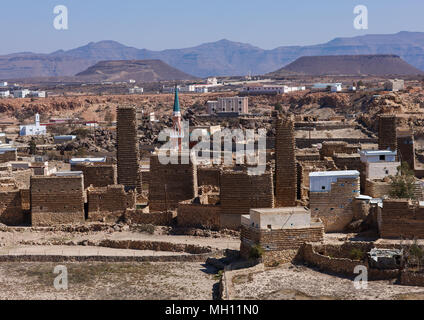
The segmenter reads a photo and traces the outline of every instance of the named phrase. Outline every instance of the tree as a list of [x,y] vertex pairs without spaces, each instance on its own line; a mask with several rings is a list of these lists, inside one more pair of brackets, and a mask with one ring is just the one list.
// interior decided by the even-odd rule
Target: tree
[[410,170],[409,166],[407,162],[402,162],[401,166],[397,167],[398,171],[396,176],[391,176],[391,185],[390,196],[394,198],[416,199],[414,192],[415,186],[415,180],[414,171]]
[[34,139],[31,139],[29,143],[29,152],[31,155],[35,155],[36,153],[36,141],[35,143]]
[[274,110],[280,113],[283,111],[282,106],[278,101],[274,106]]

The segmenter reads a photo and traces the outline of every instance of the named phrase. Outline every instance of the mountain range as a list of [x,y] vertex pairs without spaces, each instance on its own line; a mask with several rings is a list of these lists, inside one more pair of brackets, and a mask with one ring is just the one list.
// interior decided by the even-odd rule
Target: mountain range
[[139,60],[158,59],[186,73],[197,77],[243,75],[250,74],[265,74],[276,70],[303,56],[344,55],[361,55],[384,54],[398,55],[408,63],[419,69],[424,70],[424,32],[408,32],[404,31],[394,34],[367,35],[348,38],[336,38],[326,43],[308,46],[283,46],[271,50],[267,50],[248,44],[223,40],[183,49],[170,49],[159,51],[129,47],[114,41],[93,42],[81,47],[66,51],[61,50],[48,54],[40,54],[28,52],[4,55],[0,56],[0,79],[12,79],[34,77],[51,77],[72,76],[85,70],[100,61],[107,60]]
[[364,76],[388,76],[393,75],[397,76],[420,75],[424,75],[424,71],[419,70],[406,62],[396,55],[382,55],[343,55],[321,56],[307,56],[301,57],[288,65],[274,72],[267,74],[269,77],[280,78],[289,75],[297,75],[320,76],[328,75],[337,76],[349,75]]

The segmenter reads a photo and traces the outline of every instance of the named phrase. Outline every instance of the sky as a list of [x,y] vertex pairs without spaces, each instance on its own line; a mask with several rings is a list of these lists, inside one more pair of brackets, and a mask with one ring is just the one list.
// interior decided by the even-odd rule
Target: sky
[[[93,42],[104,40],[115,40],[125,45],[153,50],[191,47],[204,43],[224,39],[251,44],[264,49],[270,49],[287,45],[312,45],[326,42],[336,37],[348,37],[369,34],[388,34],[403,31],[424,31],[424,0],[234,0],[75,0],[14,0],[2,3],[0,14],[0,23],[2,38],[0,45],[0,54],[29,51],[40,53],[49,53],[60,49],[68,50]],[[68,30],[55,30],[53,23],[55,18],[54,9],[57,5],[65,5],[68,10]],[[353,23],[355,18],[354,9],[358,5],[365,5],[368,9],[368,30],[355,30]]]

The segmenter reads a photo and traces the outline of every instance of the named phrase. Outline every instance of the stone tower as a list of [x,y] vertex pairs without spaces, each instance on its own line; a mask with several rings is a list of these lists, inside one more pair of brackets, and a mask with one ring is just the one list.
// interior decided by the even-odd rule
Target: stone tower
[[380,115],[379,120],[379,127],[378,146],[379,150],[385,150],[389,149],[392,151],[397,151],[397,144],[396,121],[396,115]]
[[137,124],[136,107],[117,107],[117,162],[118,184],[124,185],[126,190],[133,190],[137,188],[140,189],[141,183],[141,179],[139,163],[139,152],[137,134]]
[[295,153],[295,143],[294,120],[292,116],[285,118],[277,118],[276,123],[275,152],[275,174],[276,178],[275,193],[275,207],[285,207],[296,206],[297,192],[297,173]]

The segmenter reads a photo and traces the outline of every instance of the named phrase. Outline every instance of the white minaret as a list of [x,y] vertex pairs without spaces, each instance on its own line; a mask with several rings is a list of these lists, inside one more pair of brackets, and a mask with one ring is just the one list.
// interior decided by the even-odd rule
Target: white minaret
[[35,116],[35,123],[36,127],[39,127],[40,125],[40,115],[37,113]]

